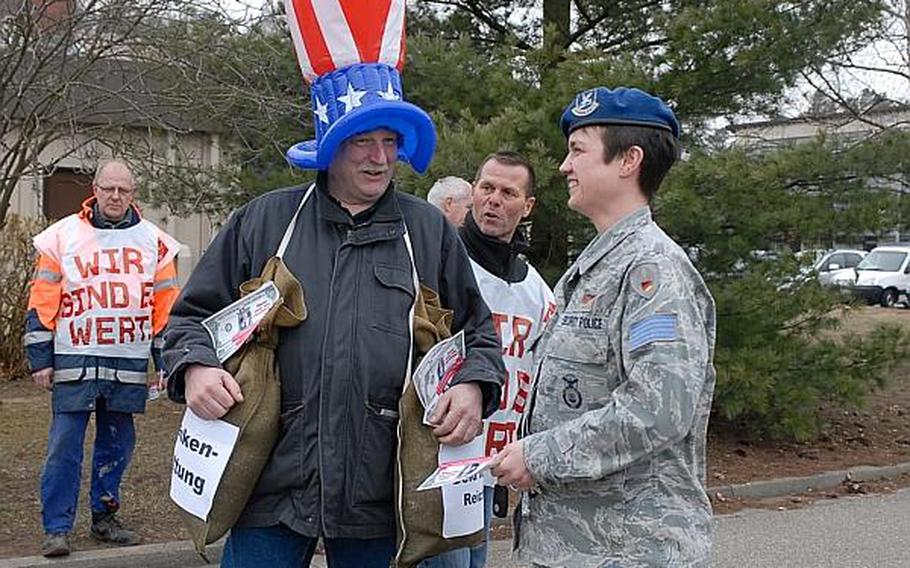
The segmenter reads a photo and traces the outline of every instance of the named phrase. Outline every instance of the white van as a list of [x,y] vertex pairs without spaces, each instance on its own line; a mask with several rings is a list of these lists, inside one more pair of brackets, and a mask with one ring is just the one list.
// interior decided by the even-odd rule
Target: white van
[[853,290],[870,304],[878,303],[883,306],[890,307],[897,303],[901,296],[910,297],[910,245],[897,244],[878,247],[874,249],[856,266],[857,278]]

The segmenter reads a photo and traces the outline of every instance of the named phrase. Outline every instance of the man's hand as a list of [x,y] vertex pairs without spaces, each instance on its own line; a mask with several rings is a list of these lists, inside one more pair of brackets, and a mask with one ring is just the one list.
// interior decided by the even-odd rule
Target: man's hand
[[451,387],[441,396],[437,407],[431,420],[436,426],[432,432],[441,444],[456,446],[464,444],[471,441],[484,430],[481,418],[482,394],[480,387],[477,383],[463,383]]
[[53,367],[48,367],[31,373],[32,378],[36,384],[49,391],[53,389],[53,377],[54,371]]
[[493,464],[491,470],[492,475],[496,477],[498,485],[504,485],[516,490],[526,491],[532,488],[534,484],[534,480],[525,463],[523,441],[518,441],[506,445],[493,459]]
[[235,403],[243,402],[243,398],[240,387],[232,375],[222,369],[195,364],[189,366],[185,374],[185,397],[188,405],[198,417],[208,420],[212,420],[223,417]]
[[147,388],[157,387],[161,391],[166,390],[167,386],[167,378],[164,371],[159,370],[147,375]]

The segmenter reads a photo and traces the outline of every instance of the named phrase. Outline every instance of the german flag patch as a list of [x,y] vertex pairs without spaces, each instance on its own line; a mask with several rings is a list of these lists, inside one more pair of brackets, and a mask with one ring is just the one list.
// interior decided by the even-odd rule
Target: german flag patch
[[629,277],[630,284],[633,290],[639,295],[649,300],[654,297],[660,285],[660,277],[657,265],[656,263],[644,263],[633,268]]

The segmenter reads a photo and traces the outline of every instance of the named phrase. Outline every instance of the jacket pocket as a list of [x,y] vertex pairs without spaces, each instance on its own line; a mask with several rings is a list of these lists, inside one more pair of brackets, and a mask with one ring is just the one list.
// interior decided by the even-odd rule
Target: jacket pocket
[[564,477],[572,480],[562,484],[562,490],[567,491],[581,506],[593,496],[601,500],[601,507],[622,501],[626,470],[615,471],[609,474],[595,474],[599,467],[596,452],[615,451],[612,447],[607,449],[601,436],[601,425],[594,414],[587,414],[603,408],[611,402],[616,375],[610,365],[595,364],[551,355],[547,359],[547,369],[543,371],[538,402],[535,411],[535,428],[547,430],[573,420],[581,419],[578,429],[566,435],[556,437],[555,441],[561,453],[568,455],[573,452],[582,452],[586,459],[579,461],[568,459]]
[[394,479],[393,480],[395,450],[397,435],[398,413],[397,408],[388,408],[366,401],[362,434],[360,440],[352,498],[354,506],[390,503],[393,497]]
[[540,426],[539,421],[545,421],[549,424],[541,429],[548,429],[559,423],[574,419],[586,412],[596,410],[605,406],[610,401],[611,393],[618,383],[618,375],[614,365],[581,361],[551,354],[546,357],[539,370],[538,389],[535,411],[535,432]]
[[313,464],[315,459],[315,445],[312,450],[307,451],[305,426],[307,421],[315,418],[306,412],[306,405],[300,403],[282,404],[282,411],[279,417],[279,434],[270,458],[265,465],[257,484],[257,493],[271,493],[286,488],[299,486],[302,474],[308,470],[305,466]]
[[414,301],[414,295],[412,273],[399,267],[390,265],[376,264],[373,271],[378,285],[377,293],[371,294],[372,302],[372,327],[405,337],[410,334],[408,316]]

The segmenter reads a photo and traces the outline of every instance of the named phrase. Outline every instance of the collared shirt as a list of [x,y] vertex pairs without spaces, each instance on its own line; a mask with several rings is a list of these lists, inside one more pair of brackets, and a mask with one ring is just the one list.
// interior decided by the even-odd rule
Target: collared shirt
[[123,229],[131,227],[139,222],[139,216],[135,213],[132,205],[128,207],[123,217],[118,220],[111,220],[105,217],[101,211],[96,200],[91,207],[91,221],[93,226],[100,229]]

